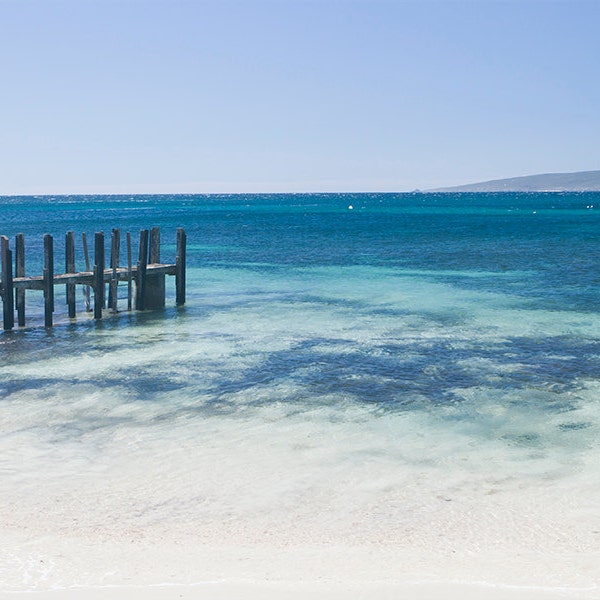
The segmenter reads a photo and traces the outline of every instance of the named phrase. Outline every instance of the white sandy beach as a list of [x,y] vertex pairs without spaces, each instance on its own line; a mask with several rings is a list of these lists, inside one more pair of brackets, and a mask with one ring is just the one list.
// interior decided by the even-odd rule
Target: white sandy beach
[[[13,565],[16,573],[29,570],[32,587],[17,585],[18,591],[2,591],[1,599],[68,600],[84,597],[94,600],[129,597],[151,600],[168,600],[181,598],[274,600],[279,599],[397,599],[421,600],[456,599],[524,600],[597,599],[600,590],[597,584],[598,554],[584,558],[572,556],[508,556],[502,552],[493,553],[488,548],[478,554],[457,550],[452,557],[408,550],[337,546],[281,548],[270,546],[190,546],[186,544],[150,544],[133,540],[129,543],[86,545],[85,540],[46,540],[31,544],[30,564]],[[573,568],[582,570],[569,587],[557,584]],[[49,553],[35,555],[35,546],[54,549]],[[12,574],[4,572],[2,578],[5,587],[10,578]]]
[[173,600],[197,598],[204,600],[303,600],[308,599],[351,600],[442,600],[477,600],[481,599],[496,600],[564,600],[579,598],[597,598],[597,596],[566,590],[544,590],[520,588],[501,588],[483,585],[472,585],[448,583],[410,583],[390,585],[374,583],[353,584],[283,583],[219,583],[173,586],[118,586],[103,588],[77,588],[40,592],[18,593],[0,593],[0,598],[7,600],[27,599],[34,600],[74,600],[84,597],[90,600],[105,600],[132,597],[148,600]]
[[[2,563],[0,599],[65,600],[84,597],[97,600],[132,596],[149,600],[169,600],[178,598],[229,599],[311,599],[402,598],[418,600],[459,599],[521,600],[598,599],[600,592],[600,554],[597,543],[598,531],[588,532],[590,522],[581,511],[579,524],[572,514],[549,514],[576,501],[574,497],[550,500],[537,517],[533,506],[517,508],[513,501],[493,500],[478,509],[469,498],[452,503],[444,500],[423,503],[420,517],[407,505],[413,520],[405,517],[403,526],[386,536],[379,529],[376,521],[381,515],[365,516],[365,523],[349,523],[345,514],[341,522],[328,527],[326,521],[335,521],[335,508],[320,506],[323,530],[312,530],[299,506],[293,506],[290,521],[277,514],[241,524],[235,517],[227,524],[202,522],[133,526],[135,507],[124,523],[74,523],[81,516],[75,511],[60,524],[43,525],[43,513],[18,527],[21,531],[2,531]],[[401,509],[385,519],[403,521]],[[568,518],[573,529],[560,525],[562,516]],[[80,528],[80,535],[69,534],[68,528]]]
[[[500,456],[497,444],[481,442],[475,453],[469,438],[449,425],[441,433],[424,415],[388,415],[368,422],[362,410],[348,411],[344,420],[329,419],[325,408],[280,418],[278,407],[264,407],[238,418],[217,415],[164,421],[145,404],[126,408],[143,411],[139,425],[94,429],[53,445],[37,430],[17,429],[3,441],[5,471],[0,526],[0,598],[67,599],[83,597],[100,600],[133,595],[150,600],[178,598],[240,598],[259,599],[364,598],[537,600],[567,598],[590,600],[600,597],[600,523],[594,491],[597,487],[594,456],[566,455],[562,466],[538,458],[530,464],[521,462],[521,451]],[[76,386],[70,399],[62,387],[57,397],[14,404],[19,413],[4,405],[4,424],[50,418],[48,410],[56,411],[57,426],[51,440],[61,433],[60,421],[69,413],[79,424],[125,414],[119,394],[85,398],[84,387]]]

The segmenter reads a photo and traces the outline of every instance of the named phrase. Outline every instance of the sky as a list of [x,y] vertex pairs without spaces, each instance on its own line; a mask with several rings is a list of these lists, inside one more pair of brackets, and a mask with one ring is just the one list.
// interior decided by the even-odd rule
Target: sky
[[336,191],[411,191],[528,174],[600,169],[600,1],[519,0],[0,0],[0,194],[307,192]]

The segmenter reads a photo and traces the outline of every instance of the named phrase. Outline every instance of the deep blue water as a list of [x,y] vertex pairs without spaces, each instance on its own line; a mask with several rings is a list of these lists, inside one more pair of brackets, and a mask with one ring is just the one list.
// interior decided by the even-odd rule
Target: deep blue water
[[[360,265],[435,272],[434,279],[457,282],[453,272],[469,272],[481,276],[461,281],[460,285],[495,291],[500,283],[503,291],[534,299],[546,308],[599,311],[600,195],[593,193],[508,193],[464,194],[321,194],[267,195],[26,197],[0,199],[1,233],[13,237],[18,231],[26,234],[30,269],[39,271],[42,233],[55,234],[57,255],[61,256],[62,239],[66,230],[89,233],[118,227],[132,232],[135,238],[139,229],[159,225],[166,241],[172,240],[177,225],[186,227],[190,245],[189,266],[240,267],[257,271],[302,266],[343,266]],[[513,277],[501,281],[485,275],[510,272]]]
[[[222,203],[214,210],[203,207],[196,212],[190,235],[209,248],[195,257],[206,264],[257,263],[279,267],[303,265],[364,265],[437,272],[437,278],[452,278],[452,271],[469,271],[474,273],[521,272],[523,276],[509,283],[516,293],[534,297],[546,305],[555,307],[572,306],[585,310],[598,310],[598,258],[600,251],[600,212],[584,208],[594,203],[594,197],[548,197],[539,194],[533,197],[510,195],[397,195],[301,197],[267,199],[266,207],[259,198],[249,198],[247,204],[224,208]],[[498,284],[480,277],[473,285],[492,290]]]

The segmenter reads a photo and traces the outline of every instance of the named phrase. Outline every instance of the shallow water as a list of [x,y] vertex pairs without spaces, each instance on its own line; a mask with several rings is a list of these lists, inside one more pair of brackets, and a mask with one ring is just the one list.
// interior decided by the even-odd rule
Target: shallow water
[[4,234],[25,230],[33,271],[42,233],[104,229],[161,225],[164,240],[163,261],[172,258],[175,227],[185,225],[189,242],[188,299],[184,308],[174,308],[172,280],[165,311],[115,315],[96,325],[86,314],[69,324],[61,305],[54,330],[41,329],[40,297],[31,292],[31,320],[28,328],[0,335],[0,459],[2,530],[19,541],[4,568],[9,589],[107,581],[107,572],[66,573],[55,556],[52,569],[13,567],[49,550],[38,540],[71,537],[94,543],[137,537],[210,543],[355,545],[429,554],[498,552],[555,558],[538,578],[555,585],[597,585],[597,573],[586,567],[584,557],[599,551],[600,433],[600,209],[595,194],[333,195],[14,199],[0,200]]

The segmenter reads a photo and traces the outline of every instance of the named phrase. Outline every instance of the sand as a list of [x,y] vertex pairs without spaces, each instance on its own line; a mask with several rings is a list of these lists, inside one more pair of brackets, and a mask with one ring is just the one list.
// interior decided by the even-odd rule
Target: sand
[[314,599],[343,600],[390,600],[394,599],[419,600],[513,600],[562,600],[578,598],[597,598],[598,596],[570,590],[553,590],[518,588],[501,588],[484,585],[473,585],[450,583],[426,583],[382,584],[375,583],[349,584],[287,583],[219,582],[205,584],[173,586],[119,586],[100,588],[75,588],[49,591],[18,593],[0,593],[0,600],[72,600],[83,598],[90,600],[106,600],[114,598],[138,598],[146,600],[173,600],[197,598],[204,600],[307,600]]
[[128,597],[150,600],[168,600],[181,598],[273,600],[348,599],[393,599],[424,600],[451,599],[522,600],[597,599],[600,595],[597,579],[599,556],[593,553],[588,555],[517,553],[513,556],[502,550],[495,552],[489,546],[478,554],[458,548],[454,551],[416,550],[398,546],[383,547],[330,545],[233,544],[196,544],[188,540],[158,542],[141,540],[96,541],[73,538],[31,538],[27,543],[22,540],[17,552],[11,552],[10,536],[2,538],[3,570],[1,577],[0,600],[67,600],[84,597],[93,600]]

